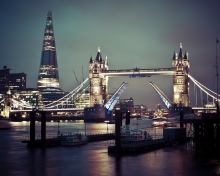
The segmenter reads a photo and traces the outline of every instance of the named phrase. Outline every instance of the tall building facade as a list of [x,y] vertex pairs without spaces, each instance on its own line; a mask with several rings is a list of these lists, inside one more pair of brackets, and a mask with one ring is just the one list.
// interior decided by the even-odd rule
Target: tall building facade
[[178,54],[174,52],[173,59],[172,58],[173,74],[173,103],[176,104],[177,107],[188,107],[190,102],[189,99],[189,79],[188,77],[190,65],[188,57],[188,53],[183,54],[182,49],[182,44],[180,44],[180,47],[179,54]]
[[119,109],[122,111],[120,112],[128,112],[128,110],[131,114],[131,116],[134,112],[134,101],[132,97],[128,99],[119,99],[116,104],[114,109],[116,110]]
[[0,70],[0,89],[4,89],[6,90],[11,89],[15,89],[20,88],[25,89],[26,87],[26,74],[24,73],[10,73],[10,71],[11,69],[6,66],[4,66],[3,69]]
[[6,66],[4,66],[3,69],[0,69],[0,116],[3,116],[7,118],[9,117],[10,107],[11,109],[12,104],[11,100],[12,96],[12,92],[17,92],[18,90],[22,90],[26,89],[26,74],[24,73],[10,73],[11,69]]
[[107,76],[103,77],[100,73],[101,73],[106,70],[108,70],[108,66],[107,57],[106,60],[103,60],[102,57],[100,50],[100,48],[98,48],[98,52],[96,57],[94,61],[91,56],[89,66],[89,72],[90,90],[90,107],[92,107],[97,105],[101,105],[105,103],[106,103],[107,99],[108,91],[108,78]]
[[44,36],[42,50],[40,66],[38,80],[37,88],[42,88],[51,87],[58,88],[60,87],[58,69],[58,65],[57,61],[56,50],[54,34],[52,16],[52,12],[50,11],[48,11],[47,16],[46,25],[44,33]]
[[48,11],[47,15],[45,31],[44,32],[43,44],[42,49],[41,59],[39,71],[37,89],[41,92],[42,96],[42,101],[44,105],[48,104],[61,98],[67,94],[69,92],[64,92],[60,87],[57,58],[54,34],[52,16],[52,12]]

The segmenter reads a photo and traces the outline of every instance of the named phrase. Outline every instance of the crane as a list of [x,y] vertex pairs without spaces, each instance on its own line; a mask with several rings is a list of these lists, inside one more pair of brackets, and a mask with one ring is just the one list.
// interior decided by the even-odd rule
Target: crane
[[78,86],[80,85],[77,78],[74,70],[73,71],[73,72],[75,76]]
[[84,77],[83,66],[82,67],[82,72],[83,80],[84,82]]

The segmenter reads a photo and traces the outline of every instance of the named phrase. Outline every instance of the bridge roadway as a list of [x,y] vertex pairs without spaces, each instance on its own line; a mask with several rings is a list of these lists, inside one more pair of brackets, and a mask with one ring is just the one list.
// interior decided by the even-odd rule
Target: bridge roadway
[[173,68],[167,68],[151,69],[143,69],[136,68],[132,69],[116,70],[106,70],[101,73],[100,74],[100,75],[107,76],[121,76],[138,77],[149,77],[153,75],[173,75]]
[[[37,111],[37,109],[34,111],[41,112],[39,111],[54,112],[68,112],[75,111],[79,111],[83,112],[84,110],[84,108],[63,108],[59,109],[55,108],[56,109],[38,109]],[[216,110],[216,107],[192,107],[192,110]],[[13,113],[20,112],[30,112],[34,109],[15,110],[11,109],[13,110],[10,110],[10,112],[15,112]]]
[[216,107],[192,107],[192,110],[216,110]]

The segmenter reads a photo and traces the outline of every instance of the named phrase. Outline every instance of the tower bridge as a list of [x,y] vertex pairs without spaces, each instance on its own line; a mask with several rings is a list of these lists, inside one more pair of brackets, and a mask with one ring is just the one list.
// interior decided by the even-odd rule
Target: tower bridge
[[[119,94],[115,93],[115,97],[109,98],[108,89],[108,82],[109,78],[114,77],[124,76],[131,77],[147,77],[159,75],[165,75],[173,77],[173,101],[169,100],[166,96],[155,84],[151,83],[154,88],[163,101],[167,108],[170,109],[174,105],[175,109],[179,107],[182,110],[186,110],[191,112],[191,109],[189,99],[189,81],[192,80],[201,90],[202,88],[204,92],[211,91],[212,95],[208,94],[216,101],[216,94],[212,91],[207,89],[192,77],[189,73],[189,62],[188,53],[182,54],[182,45],[180,45],[180,49],[179,54],[174,53],[172,60],[172,68],[161,68],[147,69],[139,68],[116,70],[108,70],[108,61],[102,59],[100,48],[98,48],[98,52],[96,58],[93,60],[91,56],[89,63],[89,78],[85,79],[85,81],[72,91],[68,94],[61,98],[55,101],[38,108],[48,111],[52,111],[56,112],[63,111],[75,111],[80,110],[75,107],[70,107],[68,103],[71,103],[78,98],[81,90],[89,87],[90,91],[89,99],[90,101],[89,106],[86,110],[90,109],[92,114],[94,114],[93,110],[95,111],[94,107],[100,107],[104,109],[110,104],[110,101],[118,99],[125,90],[121,85],[121,89],[124,91],[117,90],[121,93]],[[25,107],[19,111],[29,111],[35,107],[20,103],[20,107],[21,106]],[[86,113],[84,108],[84,113],[91,117],[91,114],[87,112]],[[17,110],[11,110],[11,112],[19,112],[18,108]],[[14,99],[13,102],[19,104]],[[198,108],[192,108],[196,110]],[[128,85],[126,83],[126,88]],[[111,106],[111,111],[113,108]],[[103,110],[106,112],[108,110]],[[82,108],[79,109],[82,111]]]
[[[196,80],[189,74],[190,68],[190,64],[187,52],[183,53],[182,48],[182,44],[180,45],[179,53],[174,53],[171,58],[172,68],[155,68],[147,69],[141,68],[110,70],[107,57],[103,60],[100,47],[95,58],[90,57],[89,62],[89,74],[87,79],[75,89],[57,100],[47,104],[39,105],[39,108],[47,111],[56,110],[56,111],[60,110],[75,109],[73,102],[81,95],[80,90],[89,88],[89,105],[88,105],[90,112],[94,111],[93,107],[100,107],[104,108],[111,103],[112,100],[117,100],[128,85],[127,82],[120,86],[113,96],[109,98],[108,83],[109,78],[122,76],[135,77],[149,77],[159,75],[173,76],[173,97],[171,102],[162,91],[157,91],[159,95],[168,106],[169,108],[172,106],[179,107],[187,109],[191,109],[190,104],[190,99],[189,90],[190,80],[209,96],[215,101],[220,98],[216,93],[208,89]],[[59,80],[57,59],[52,19],[52,13],[48,11],[43,43],[41,61],[37,85],[39,90],[42,89],[43,95],[48,95],[48,92],[44,92],[44,88],[53,87],[59,89],[60,85]],[[7,96],[7,100],[5,100],[5,104],[13,104],[17,106],[17,109],[11,109],[11,111],[27,111],[31,109],[36,108],[24,102],[18,102],[13,97]],[[152,86],[156,89],[157,86]]]
[[95,59],[90,58],[89,65],[89,70],[90,92],[90,106],[92,107],[96,104],[100,104],[107,99],[108,91],[108,81],[109,77],[125,76],[134,77],[149,77],[155,75],[168,75],[173,76],[173,101],[177,106],[188,107],[189,105],[189,78],[188,78],[190,63],[189,65],[188,53],[183,54],[182,49],[182,44],[180,44],[180,49],[178,54],[174,53],[172,60],[172,68],[165,68],[143,69],[137,68],[131,69],[113,70],[109,70],[107,58],[103,61],[100,49],[98,47],[98,52]]

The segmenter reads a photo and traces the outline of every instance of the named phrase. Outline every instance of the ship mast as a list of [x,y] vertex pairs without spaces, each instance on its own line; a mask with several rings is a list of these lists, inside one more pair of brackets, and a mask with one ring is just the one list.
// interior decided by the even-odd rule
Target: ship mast
[[217,101],[216,105],[217,109],[217,114],[219,114],[219,110],[218,97],[218,75],[219,77],[218,68],[218,63],[217,50],[217,45],[219,42],[219,41],[216,36],[216,70],[217,84]]

